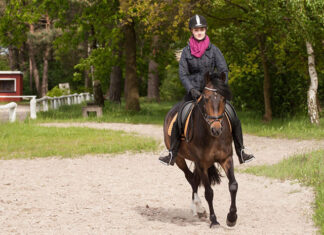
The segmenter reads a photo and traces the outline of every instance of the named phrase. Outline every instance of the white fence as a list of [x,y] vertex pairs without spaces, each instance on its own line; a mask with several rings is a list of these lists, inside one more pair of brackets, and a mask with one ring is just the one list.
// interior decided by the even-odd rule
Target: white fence
[[[79,94],[76,94],[66,95],[58,97],[51,97],[45,96],[39,99],[36,99],[36,96],[0,96],[0,98],[20,98],[31,99],[30,102],[30,118],[32,119],[36,119],[37,115],[36,116],[37,111],[47,111],[50,109],[56,109],[63,105],[81,104],[84,101],[89,101],[94,99],[93,95],[89,93],[83,93]],[[17,108],[17,103],[16,106]]]
[[10,102],[12,103],[9,103],[5,105],[0,105],[0,109],[8,109],[9,111],[9,120],[10,122],[14,122],[16,119],[16,112],[17,104],[14,102]]

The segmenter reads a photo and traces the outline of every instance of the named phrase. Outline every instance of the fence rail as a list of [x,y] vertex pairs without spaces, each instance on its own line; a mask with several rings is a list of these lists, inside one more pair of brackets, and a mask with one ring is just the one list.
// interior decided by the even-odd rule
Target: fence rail
[[77,94],[65,95],[58,97],[51,97],[45,96],[39,99],[36,99],[36,96],[0,96],[0,98],[19,98],[30,99],[30,118],[33,119],[37,119],[37,114],[36,116],[37,111],[47,111],[50,109],[56,109],[63,105],[81,104],[84,101],[89,101],[94,99],[93,95],[89,93],[80,93],[82,94]]
[[9,122],[14,122],[16,119],[16,114],[17,104],[14,102],[10,102],[12,103],[9,103],[5,105],[0,105],[0,109],[8,109],[9,111]]

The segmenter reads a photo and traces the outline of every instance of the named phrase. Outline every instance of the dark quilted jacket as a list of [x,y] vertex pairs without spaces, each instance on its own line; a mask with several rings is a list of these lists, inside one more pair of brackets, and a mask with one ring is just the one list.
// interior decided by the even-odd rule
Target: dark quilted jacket
[[204,75],[207,71],[211,73],[215,72],[219,73],[224,72],[226,73],[226,84],[228,81],[228,68],[224,57],[219,49],[214,44],[210,43],[204,54],[199,58],[191,55],[190,49],[189,45],[184,48],[182,52],[181,57],[179,64],[179,76],[182,83],[188,93],[193,87],[201,91],[202,91],[205,85],[204,82]]

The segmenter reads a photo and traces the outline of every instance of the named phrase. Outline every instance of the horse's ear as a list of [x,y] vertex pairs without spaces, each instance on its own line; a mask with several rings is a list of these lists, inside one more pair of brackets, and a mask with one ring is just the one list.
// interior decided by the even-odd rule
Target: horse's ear
[[226,73],[224,72],[223,71],[220,75],[220,79],[224,82],[226,81]]
[[209,72],[206,72],[204,76],[205,83],[206,85],[211,81],[211,77]]

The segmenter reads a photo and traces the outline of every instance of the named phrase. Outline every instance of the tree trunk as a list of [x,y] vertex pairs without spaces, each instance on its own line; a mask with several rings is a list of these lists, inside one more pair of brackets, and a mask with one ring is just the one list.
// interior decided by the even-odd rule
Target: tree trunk
[[[43,56],[43,67],[42,84],[42,97],[46,95],[48,91],[48,59],[49,61],[51,47],[50,46],[50,41],[46,42],[45,50]],[[50,20],[48,15],[46,15],[46,33],[49,34],[50,28]]]
[[[85,70],[84,73],[84,84],[86,89],[91,88],[91,79],[89,70]],[[84,45],[84,58],[87,58],[89,55],[91,49],[90,48],[89,46],[88,48],[88,40],[85,40]]]
[[318,82],[318,78],[315,66],[315,60],[314,51],[311,43],[307,41],[306,40],[306,45],[308,57],[308,67],[310,78],[310,84],[309,89],[307,94],[308,112],[310,119],[311,123],[319,125],[319,116],[317,104],[317,96]]
[[48,62],[50,54],[50,49],[51,49],[49,44],[47,44],[44,52],[43,59],[43,68],[42,85],[42,97],[46,95],[48,91]]
[[[39,71],[38,73],[37,65],[35,59],[35,51],[33,43],[31,39],[29,37],[27,40],[29,50],[28,48],[28,50],[29,58],[31,62],[31,68],[32,72],[35,82],[36,90],[39,97],[41,95],[40,82]],[[33,24],[30,24],[30,34],[34,34],[34,28]]]
[[19,63],[19,51],[16,47],[12,46],[9,46],[8,51],[9,49],[9,65],[11,70],[14,71],[20,70]]
[[153,38],[152,47],[152,54],[149,63],[148,83],[148,89],[147,87],[148,98],[154,100],[159,101],[159,82],[158,69],[158,65],[155,60],[156,52],[158,44],[158,36],[154,36]]
[[121,85],[122,75],[122,71],[119,65],[115,66],[113,66],[112,69],[110,76],[110,84],[109,88],[108,93],[109,100],[113,102],[120,103],[121,101]]
[[139,97],[139,91],[137,78],[136,71],[136,37],[134,25],[134,22],[133,22],[126,25],[125,26],[125,43],[126,65],[126,69],[125,67],[126,72],[125,76],[126,82],[126,89],[125,93],[126,101],[126,110],[131,110],[138,111],[140,110]]
[[270,122],[272,119],[271,98],[270,90],[271,82],[269,71],[268,62],[266,51],[265,42],[265,37],[266,36],[262,35],[257,39],[259,39],[260,53],[261,56],[264,73],[263,91],[264,95],[265,113],[263,117],[263,120],[267,122]]
[[33,69],[31,57],[29,55],[29,84],[30,90],[32,93],[33,89]]
[[[88,82],[92,85],[89,87],[93,86],[94,80],[94,66],[92,65],[90,65],[90,73],[88,73],[88,77],[90,74],[90,77],[88,81],[86,82]],[[88,43],[88,57],[90,56],[92,51],[91,45],[92,44]]]

